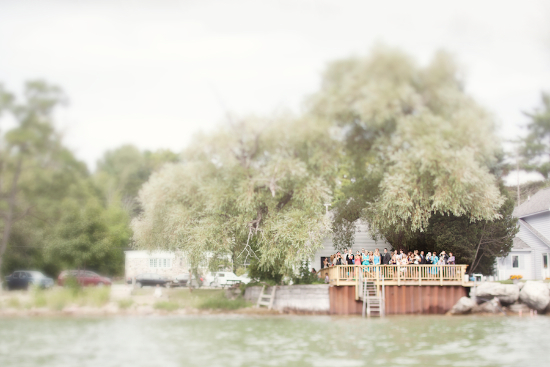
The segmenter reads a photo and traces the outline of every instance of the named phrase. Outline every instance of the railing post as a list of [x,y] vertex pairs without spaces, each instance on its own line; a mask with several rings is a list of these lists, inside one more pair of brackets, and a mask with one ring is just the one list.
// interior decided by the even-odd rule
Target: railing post
[[439,266],[440,270],[440,286],[443,286],[443,266],[441,265]]
[[400,268],[398,265],[396,269],[397,271],[397,278],[398,286],[400,286],[400,272],[401,274]]
[[419,277],[418,275],[419,281],[419,286],[421,286],[422,274],[422,267],[421,265],[417,265],[418,269],[418,271]]

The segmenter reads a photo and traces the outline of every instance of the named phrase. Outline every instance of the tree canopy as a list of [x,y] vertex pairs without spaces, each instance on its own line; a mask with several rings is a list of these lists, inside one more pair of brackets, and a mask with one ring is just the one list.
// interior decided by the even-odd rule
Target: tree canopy
[[144,212],[131,223],[138,248],[165,248],[184,251],[195,265],[209,251],[230,253],[237,262],[238,253],[244,251],[242,261],[248,254],[259,259],[260,265],[269,268],[277,264],[283,270],[292,266],[297,260],[311,256],[320,246],[321,241],[329,233],[330,223],[323,204],[331,202],[331,178],[334,167],[329,157],[333,149],[330,144],[322,145],[326,138],[327,130],[292,117],[283,117],[273,121],[249,118],[223,126],[214,134],[197,137],[184,154],[183,163],[167,165],[152,177],[139,193],[139,200]]

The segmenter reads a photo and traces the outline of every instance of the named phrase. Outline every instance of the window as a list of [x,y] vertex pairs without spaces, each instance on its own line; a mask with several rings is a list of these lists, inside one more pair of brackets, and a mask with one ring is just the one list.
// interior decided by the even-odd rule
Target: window
[[149,259],[149,264],[150,268],[171,268],[172,262],[171,264],[171,259],[162,258],[164,259],[158,258],[153,258]]
[[548,269],[548,254],[543,254],[543,269]]
[[517,255],[513,255],[512,258],[512,268],[519,268],[519,256]]

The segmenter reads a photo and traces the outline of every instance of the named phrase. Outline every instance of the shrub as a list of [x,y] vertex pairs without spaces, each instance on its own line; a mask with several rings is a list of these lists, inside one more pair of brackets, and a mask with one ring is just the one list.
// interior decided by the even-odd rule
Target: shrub
[[304,261],[300,267],[299,270],[299,274],[294,276],[292,279],[294,285],[295,284],[307,284],[324,283],[324,280],[318,278],[318,276],[316,273],[312,273],[309,269],[309,262],[305,261]]

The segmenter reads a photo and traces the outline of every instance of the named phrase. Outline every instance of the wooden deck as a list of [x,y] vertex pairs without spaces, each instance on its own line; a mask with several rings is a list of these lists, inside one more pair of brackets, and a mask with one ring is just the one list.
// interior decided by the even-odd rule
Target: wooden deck
[[473,282],[468,281],[466,275],[465,277],[467,265],[340,265],[321,269],[319,272],[323,280],[328,273],[329,279],[329,284],[336,286],[356,286],[360,277],[370,281],[373,281],[380,285],[384,283],[385,286],[429,286],[454,286],[458,285],[466,287],[473,287]]
[[446,313],[459,298],[468,294],[467,287],[471,287],[475,284],[469,281],[466,272],[467,265],[373,265],[361,266],[342,265],[322,269],[318,272],[323,280],[328,275],[330,287],[330,294],[331,314],[360,314],[362,308],[360,279],[375,283],[378,292],[382,291],[385,307],[385,314],[436,313]]

